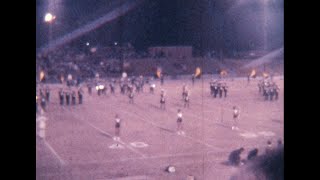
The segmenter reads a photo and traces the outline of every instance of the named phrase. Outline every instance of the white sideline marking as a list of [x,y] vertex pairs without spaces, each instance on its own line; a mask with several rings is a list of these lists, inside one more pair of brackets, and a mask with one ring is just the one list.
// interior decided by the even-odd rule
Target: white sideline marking
[[61,164],[61,165],[65,165],[66,164],[62,158],[60,158],[60,157],[57,153],[46,140],[43,139],[44,144],[47,146],[54,155],[59,161]]
[[131,143],[130,144],[130,145],[135,147],[138,148],[142,148],[150,146],[149,145],[143,142],[133,142]]
[[275,133],[270,131],[262,131],[258,133],[260,135],[269,137],[267,136],[275,136]]
[[240,137],[241,136],[245,138],[255,138],[259,136],[264,136],[268,137],[275,136],[275,133],[270,131],[260,131],[262,132],[258,132],[256,135],[256,133],[248,132],[240,133]]
[[109,136],[112,137],[112,135],[98,128],[89,122],[85,121],[86,120],[78,119],[86,123],[90,126],[95,129],[101,133]]
[[240,137],[241,136],[245,138],[254,138],[258,137],[255,133],[247,132],[243,133],[240,133]]

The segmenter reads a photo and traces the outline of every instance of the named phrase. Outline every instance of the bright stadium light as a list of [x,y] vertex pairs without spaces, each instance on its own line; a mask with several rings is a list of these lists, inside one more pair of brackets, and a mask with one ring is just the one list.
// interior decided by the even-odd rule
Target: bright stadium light
[[45,22],[49,23],[53,21],[56,17],[50,13],[47,13],[45,16],[44,21],[45,19]]

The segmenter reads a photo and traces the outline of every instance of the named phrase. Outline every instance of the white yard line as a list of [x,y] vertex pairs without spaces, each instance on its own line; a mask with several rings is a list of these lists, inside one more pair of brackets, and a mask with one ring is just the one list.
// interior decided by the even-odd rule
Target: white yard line
[[117,141],[112,138],[113,137],[110,133],[107,132],[102,130],[99,128],[95,126],[89,122],[85,120],[84,120],[74,113],[75,112],[70,111],[76,118],[77,119],[81,121],[86,123],[87,124],[91,127],[100,132],[101,133],[102,133],[110,137],[111,137],[113,141],[118,142],[126,147],[130,150],[138,154],[143,157],[145,157],[147,156],[133,148],[129,145],[126,145],[128,144],[122,141],[121,140]]
[[49,149],[59,161],[61,165],[66,165],[65,161],[61,158],[58,154],[52,147],[44,138],[43,141],[47,148],[48,146]]
[[[136,114],[129,112],[124,112],[122,113],[130,115],[134,115],[140,118],[138,119],[141,120],[158,128],[162,129],[166,129],[175,134],[175,131],[173,130],[168,129],[160,126],[152,122],[150,122],[144,119],[145,118],[141,116],[135,113]],[[215,148],[215,147],[211,145],[201,141],[193,138],[189,136],[185,135],[181,135],[181,137],[189,138],[191,140],[206,146],[211,148]]]
[[[150,122],[144,119],[144,117],[140,116],[140,115],[125,111],[125,112],[122,113],[128,114],[135,115],[141,118],[138,119],[141,120],[150,124],[161,129],[165,129],[173,133],[175,133],[175,131],[167,128],[162,127],[152,122]],[[190,116],[196,119],[203,120],[207,121],[205,122],[210,122],[209,125],[214,125],[221,124],[221,122],[211,122],[213,121],[207,118],[202,118],[198,116],[192,115],[194,114],[185,113],[185,116]],[[190,139],[196,142],[203,144],[208,147],[212,148],[216,148],[211,145],[201,141],[193,138],[189,136],[184,135],[183,137],[189,138]],[[238,129],[240,130],[236,130],[240,133],[248,133],[251,132],[242,128]],[[229,110],[232,114],[232,110],[228,109],[224,109],[225,110]],[[171,110],[167,110],[172,112],[174,112]],[[243,115],[244,114],[240,115],[243,116]],[[171,102],[170,104],[172,104]],[[212,112],[214,112],[213,110]]]
[[[208,152],[203,151],[202,152],[188,153],[169,154],[167,154],[160,155],[145,157],[127,158],[126,158],[114,160],[104,161],[92,161],[81,163],[74,163],[74,165],[89,164],[96,164],[113,163],[121,162],[132,161],[141,160],[158,159],[167,158],[184,157],[200,155],[204,155],[206,156],[212,153],[218,153],[215,151],[206,151]],[[220,151],[223,152],[225,151]]]
[[[138,119],[158,128],[167,130],[168,131],[175,134],[176,131],[166,128],[156,124],[156,123],[151,122],[146,120],[145,119],[143,116],[136,114],[138,113],[133,113],[126,111],[124,111],[121,113],[126,114],[130,116],[134,115],[138,117]],[[181,135],[181,137],[184,137],[189,139],[193,141],[206,146],[212,148],[217,148],[209,144],[199,140],[186,135]]]

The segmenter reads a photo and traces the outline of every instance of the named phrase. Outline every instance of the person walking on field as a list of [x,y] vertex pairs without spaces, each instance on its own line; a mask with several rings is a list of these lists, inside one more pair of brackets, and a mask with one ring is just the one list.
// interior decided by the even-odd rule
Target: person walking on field
[[165,93],[163,89],[161,90],[160,99],[160,109],[165,109]]
[[188,96],[190,95],[188,90],[187,92],[186,90],[184,100],[184,107],[188,107],[189,108],[190,97]]
[[233,117],[234,125],[232,126],[232,130],[237,129],[239,128],[236,126],[238,126],[238,122],[240,115],[240,111],[238,107],[237,106],[233,106]]
[[186,133],[183,131],[182,124],[182,113],[180,109],[178,109],[177,117],[178,115],[177,122],[177,129],[178,131],[177,130],[178,135],[183,135]]
[[186,93],[188,89],[186,85],[187,84],[183,84],[182,91],[182,100],[185,100]]
[[[121,121],[118,114],[115,116],[115,135],[114,139],[115,141],[119,141],[120,139],[120,123]],[[118,147],[118,142],[117,145]]]

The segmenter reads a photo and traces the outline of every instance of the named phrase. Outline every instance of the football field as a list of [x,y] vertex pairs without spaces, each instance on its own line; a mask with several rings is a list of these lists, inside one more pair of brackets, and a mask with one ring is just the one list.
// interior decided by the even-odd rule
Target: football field
[[[242,158],[246,158],[248,151],[254,148],[259,148],[259,154],[264,153],[267,140],[271,140],[275,147],[278,139],[283,140],[284,119],[283,84],[283,77],[274,77],[274,81],[280,87],[279,100],[265,101],[262,95],[258,92],[257,79],[252,79],[248,85],[246,78],[226,79],[228,93],[226,98],[213,98],[210,94],[209,79],[197,79],[193,87],[191,80],[166,80],[162,86],[157,80],[154,94],[149,93],[149,87],[145,85],[143,93],[135,93],[134,103],[130,105],[128,96],[120,94],[118,84],[114,95],[110,93],[108,88],[107,95],[98,96],[94,88],[92,95],[88,95],[87,88],[83,86],[84,94],[83,104],[79,105],[60,106],[58,94],[61,85],[49,85],[51,92],[50,102],[44,115],[47,119],[46,124],[45,140],[37,136],[36,143],[37,180],[96,180],[119,179],[141,180],[145,179],[156,180],[185,179],[190,175],[197,179],[210,180],[214,179],[223,180],[229,179],[232,174],[236,172],[238,168],[225,165],[229,153],[236,148],[245,147]],[[233,120],[232,108],[235,104],[240,109],[239,130],[232,130]],[[185,108],[182,99],[182,85],[186,83],[190,91],[190,107]],[[177,109],[182,109],[184,135],[177,134]],[[115,114],[119,114],[121,120],[120,141],[113,140],[115,132]],[[160,109],[160,89],[166,90],[166,110]],[[165,169],[169,164],[176,168],[176,173],[166,173]]]

